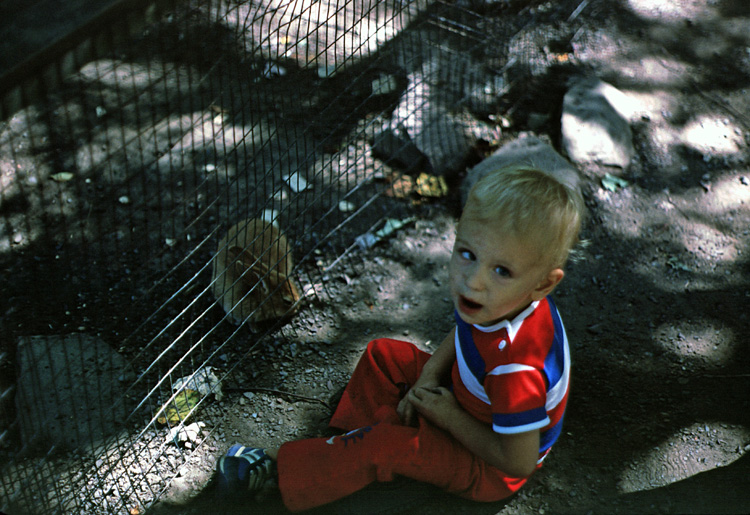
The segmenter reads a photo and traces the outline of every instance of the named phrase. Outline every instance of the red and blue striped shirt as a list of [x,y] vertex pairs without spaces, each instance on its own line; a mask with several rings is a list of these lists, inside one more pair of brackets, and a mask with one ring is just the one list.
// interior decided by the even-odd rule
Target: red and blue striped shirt
[[562,322],[552,298],[548,297],[531,305],[511,321],[504,320],[489,327],[467,324],[455,313],[457,325],[455,339],[457,359],[452,371],[454,394],[461,405],[476,418],[491,424],[495,433],[514,434],[540,429],[540,464],[561,432],[570,378],[570,351]]

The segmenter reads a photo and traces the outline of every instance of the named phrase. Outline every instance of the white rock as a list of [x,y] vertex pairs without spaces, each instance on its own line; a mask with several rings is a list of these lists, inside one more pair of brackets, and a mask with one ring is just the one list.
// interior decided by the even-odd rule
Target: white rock
[[279,211],[272,209],[265,209],[261,215],[261,219],[267,222],[278,226]]
[[182,443],[187,446],[191,442],[197,442],[201,435],[202,428],[205,427],[205,423],[201,422],[197,422],[184,426],[178,426],[171,428],[166,438],[166,443],[173,443],[176,445]]
[[308,186],[306,180],[298,173],[294,173],[290,175],[285,175],[282,179],[287,182],[292,191],[296,193],[306,190]]
[[575,163],[597,163],[609,166],[616,166],[624,169],[628,167],[634,154],[631,129],[627,120],[627,108],[621,93],[612,86],[594,78],[580,78],[572,81],[563,101],[562,128],[562,136],[563,146],[569,158]]
[[173,385],[173,390],[177,391],[183,388],[194,390],[205,396],[213,393],[217,401],[221,401],[223,397],[220,381],[214,372],[214,367],[206,366],[187,376],[177,379]]
[[398,84],[395,77],[391,75],[380,75],[371,82],[371,89],[373,95],[384,95],[389,94],[395,92],[398,88]]

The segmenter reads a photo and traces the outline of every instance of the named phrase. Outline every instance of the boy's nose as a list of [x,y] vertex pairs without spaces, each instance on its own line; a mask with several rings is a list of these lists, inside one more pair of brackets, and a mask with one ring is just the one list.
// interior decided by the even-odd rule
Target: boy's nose
[[484,283],[481,274],[481,269],[477,266],[473,266],[468,269],[465,276],[465,282],[468,289],[475,291],[479,291],[483,289],[483,285]]

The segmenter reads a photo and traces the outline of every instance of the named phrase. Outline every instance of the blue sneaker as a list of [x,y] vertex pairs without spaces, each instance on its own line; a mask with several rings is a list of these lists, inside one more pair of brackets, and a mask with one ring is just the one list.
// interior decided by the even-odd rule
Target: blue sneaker
[[235,443],[219,460],[217,466],[217,479],[219,488],[228,493],[237,493],[260,490],[266,481],[272,478],[274,473],[274,462],[262,449],[243,446]]

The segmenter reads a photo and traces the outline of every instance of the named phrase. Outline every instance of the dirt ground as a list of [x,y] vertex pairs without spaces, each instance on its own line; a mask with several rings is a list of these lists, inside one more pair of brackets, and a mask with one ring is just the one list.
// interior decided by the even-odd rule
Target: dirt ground
[[[739,513],[750,511],[747,489],[750,466],[750,389],[747,329],[749,321],[750,175],[747,144],[750,71],[750,41],[740,28],[750,26],[750,9],[737,2],[630,2],[621,2],[620,18],[591,19],[602,24],[598,42],[581,47],[577,59],[611,59],[599,74],[641,101],[641,113],[634,125],[637,158],[626,172],[582,165],[589,217],[584,234],[586,244],[555,295],[571,341],[574,367],[571,399],[562,436],[543,468],[518,495],[505,504],[483,505],[437,496],[408,511],[416,513]],[[275,391],[253,391],[240,377],[237,392],[216,408],[223,418],[220,431],[210,436],[208,455],[176,481],[172,499],[187,499],[193,486],[203,484],[219,453],[234,441],[269,447],[289,439],[324,434],[329,409],[316,399],[329,399],[344,384],[365,344],[374,337],[404,338],[429,351],[452,326],[451,306],[446,293],[448,260],[458,208],[455,198],[414,209],[419,220],[335,271],[314,310],[304,310],[290,323],[311,333],[297,342],[262,349],[246,377]],[[212,494],[204,492],[178,508],[162,502],[153,513],[199,513]],[[274,495],[257,505],[257,512],[284,511]],[[601,178],[611,171],[628,181],[608,190]]]
[[[641,116],[634,124],[637,157],[629,170],[618,173],[628,184],[610,191],[600,180],[608,170],[583,165],[589,218],[584,233],[586,244],[555,295],[571,341],[574,367],[571,400],[562,436],[542,470],[506,505],[481,505],[439,497],[410,510],[419,513],[739,513],[750,511],[747,489],[750,466],[750,390],[747,330],[750,320],[750,257],[750,175],[747,144],[750,73],[750,42],[743,28],[750,26],[750,9],[739,2],[630,2],[621,2],[620,18],[592,19],[602,30],[592,32],[600,41],[580,47],[579,60],[611,59],[599,74],[641,101]],[[325,433],[328,407],[302,397],[326,399],[344,385],[364,345],[374,336],[404,338],[428,350],[452,327],[452,314],[446,291],[447,267],[457,212],[455,200],[417,209],[419,221],[337,270],[314,313],[302,311],[290,324],[310,328],[310,338],[259,352],[255,382],[295,396],[264,391],[232,396],[220,406],[224,423],[208,447],[213,453],[201,463],[209,470],[216,456],[233,441],[270,447],[288,439]],[[284,511],[272,495],[256,511]],[[201,495],[179,509],[186,513],[201,511]],[[182,486],[201,482],[189,473]]]
[[[571,402],[562,437],[545,465],[507,505],[484,505],[442,498],[411,508],[410,513],[743,513],[750,507],[746,490],[750,448],[747,343],[742,334],[748,323],[747,230],[750,214],[745,203],[720,219],[712,214],[721,185],[708,191],[698,183],[677,194],[664,191],[678,185],[665,181],[648,188],[635,181],[630,187],[611,194],[592,181],[586,186],[590,217],[585,234],[588,243],[555,295],[571,341],[574,367]],[[277,445],[286,439],[324,434],[329,409],[303,397],[329,399],[345,382],[365,344],[375,336],[408,339],[428,351],[450,328],[453,320],[446,292],[448,260],[455,219],[437,205],[418,222],[390,241],[361,256],[361,261],[338,273],[329,292],[330,302],[315,317],[303,312],[292,323],[314,328],[311,339],[262,350],[247,377],[278,391],[293,392],[293,397],[267,391],[232,396],[214,409],[223,417],[220,432],[210,438],[207,455],[175,482],[185,491],[172,490],[175,500],[190,495],[190,489],[204,483],[217,455],[234,441],[263,446]],[[721,182],[748,196],[750,187],[742,182],[743,171],[721,173]],[[209,492],[176,509],[175,513],[199,513],[214,500]],[[257,512],[284,512],[274,496],[258,505]],[[173,513],[163,504],[153,513]]]
[[[554,295],[570,339],[573,365],[571,398],[562,435],[543,467],[516,496],[505,503],[484,505],[436,495],[407,508],[409,513],[743,513],[750,511],[750,352],[747,331],[750,326],[750,117],[750,8],[741,0],[614,1],[580,3],[586,22],[585,38],[573,34],[558,48],[544,50],[591,71],[637,101],[632,123],[637,156],[628,171],[581,165],[588,214],[580,256],[568,266],[566,277]],[[324,435],[336,394],[344,386],[366,343],[377,336],[406,339],[429,351],[452,329],[453,317],[447,290],[447,267],[460,205],[457,189],[444,199],[401,207],[417,219],[370,249],[355,251],[327,274],[314,297],[282,330],[284,338],[253,349],[247,362],[224,386],[227,397],[204,408],[207,421],[201,443],[149,513],[164,515],[210,513],[285,513],[277,494],[233,505],[215,497],[210,482],[217,458],[234,442],[273,447],[289,439]],[[514,97],[503,138],[530,130],[558,144],[559,99],[565,85],[554,82],[554,75],[543,75],[528,84],[528,90]],[[254,343],[249,331],[221,359],[230,365]],[[609,172],[625,180],[615,185],[601,180]],[[366,513],[352,505],[340,507],[341,512]],[[320,269],[332,263],[321,257]]]
[[[746,491],[750,442],[746,342],[740,333],[747,324],[748,288],[741,236],[750,219],[746,207],[733,213],[736,231],[713,229],[695,221],[704,219],[694,207],[708,208],[708,193],[700,185],[684,193],[676,207],[662,188],[653,196],[637,184],[611,195],[592,182],[587,195],[591,217],[586,230],[587,245],[579,262],[570,265],[565,282],[555,295],[571,340],[574,366],[572,398],[563,435],[542,470],[506,505],[487,506],[442,498],[412,509],[416,513],[576,513],[597,512],[742,513],[750,506]],[[427,351],[451,328],[451,309],[445,291],[454,220],[437,209],[414,226],[361,257],[362,261],[340,273],[330,292],[332,304],[313,317],[302,313],[293,323],[315,328],[312,339],[263,350],[257,361],[257,376],[251,384],[264,384],[294,396],[266,392],[232,396],[214,409],[223,416],[220,432],[210,438],[207,455],[175,482],[188,490],[173,490],[176,499],[196,493],[189,489],[204,483],[217,455],[234,441],[270,447],[290,438],[325,434],[325,423],[330,411],[319,403],[301,397],[329,399],[345,382],[366,342],[377,335],[411,340]],[[208,493],[176,509],[180,513],[205,512]],[[284,511],[273,497],[258,505],[257,512]],[[714,250],[707,256],[683,247],[685,243]],[[727,179],[741,190],[741,173]],[[644,234],[625,238],[621,229]],[[155,513],[172,513],[163,505]],[[737,251],[739,259],[722,258]]]

